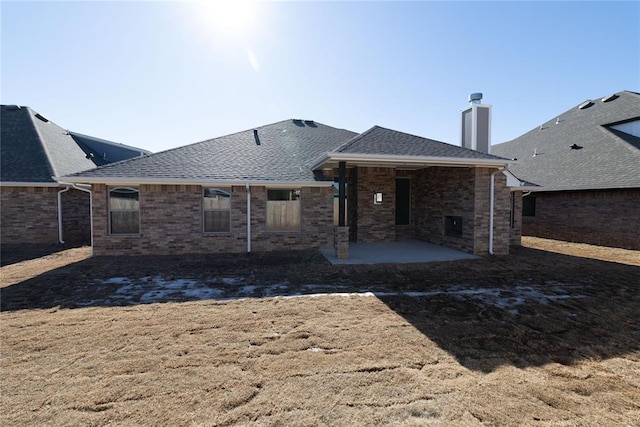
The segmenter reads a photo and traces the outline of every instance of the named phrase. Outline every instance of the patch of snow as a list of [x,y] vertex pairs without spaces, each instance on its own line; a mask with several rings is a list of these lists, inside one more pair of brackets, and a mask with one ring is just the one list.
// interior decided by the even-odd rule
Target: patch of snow
[[116,291],[116,294],[127,296],[131,295],[131,294],[139,292],[142,289],[140,285],[134,284],[130,284],[123,286],[119,287]]
[[402,296],[416,298],[443,295],[460,300],[471,301],[486,306],[492,306],[509,312],[515,315],[519,314],[518,307],[531,302],[546,304],[578,298],[587,298],[583,295],[576,295],[574,291],[580,287],[556,282],[545,282],[544,292],[533,285],[498,288],[459,285],[435,291],[376,291],[372,289],[358,289],[345,285],[331,285],[311,284],[293,285],[286,281],[265,285],[248,285],[243,277],[208,278],[203,280],[189,279],[181,279],[167,280],[158,276],[146,276],[136,279],[117,277],[95,281],[99,285],[118,285],[117,289],[105,296],[103,300],[93,300],[82,303],[82,305],[147,303],[199,299],[235,300],[256,297],[291,298],[307,297],[314,298],[330,296],[349,297],[389,297]]
[[104,284],[119,284],[130,283],[131,281],[131,279],[124,277],[112,277],[114,278],[110,278],[102,282]]
[[255,294],[255,293],[258,288],[258,286],[254,285],[246,285],[237,289],[237,292],[242,295],[251,295]]
[[520,306],[530,301],[533,301],[542,304],[575,298],[583,298],[586,296],[580,295],[570,295],[566,294],[560,295],[546,294],[529,286],[519,286],[511,288],[464,288],[456,287],[445,293],[457,299],[471,299],[479,301],[481,304],[490,305],[502,309],[506,309],[513,313],[518,313],[516,307]]

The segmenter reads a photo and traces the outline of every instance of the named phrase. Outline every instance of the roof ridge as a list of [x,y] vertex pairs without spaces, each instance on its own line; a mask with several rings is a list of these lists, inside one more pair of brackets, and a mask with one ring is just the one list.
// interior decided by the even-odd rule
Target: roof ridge
[[55,179],[52,178],[54,176],[58,176],[56,168],[52,161],[52,157],[47,146],[44,142],[43,136],[34,119],[34,118],[38,113],[34,110],[27,106],[25,106],[20,108],[26,108],[28,114],[29,120],[38,138],[39,144],[45,154],[51,175],[51,180],[55,183]]
[[375,125],[374,126],[367,130],[361,133],[356,135],[334,149],[333,152],[339,152],[342,150],[347,148],[352,145],[367,134],[371,132],[376,128],[380,126]]

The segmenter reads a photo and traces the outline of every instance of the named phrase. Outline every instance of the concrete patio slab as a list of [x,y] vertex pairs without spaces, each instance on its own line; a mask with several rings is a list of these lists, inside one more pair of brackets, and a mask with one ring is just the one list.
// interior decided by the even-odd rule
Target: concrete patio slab
[[373,243],[351,243],[349,246],[349,259],[336,259],[334,248],[324,248],[319,251],[334,265],[357,264],[411,263],[418,263],[442,261],[449,261],[465,259],[474,259],[478,257],[471,254],[413,239],[407,239],[393,242]]

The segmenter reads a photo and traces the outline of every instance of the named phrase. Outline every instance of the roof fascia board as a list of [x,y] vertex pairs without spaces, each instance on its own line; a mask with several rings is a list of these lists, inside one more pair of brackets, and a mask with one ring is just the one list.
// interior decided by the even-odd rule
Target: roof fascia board
[[218,179],[204,180],[180,179],[173,179],[167,178],[161,179],[112,177],[56,177],[54,178],[63,182],[89,184],[124,185],[144,185],[148,184],[163,185],[187,185],[210,186],[243,186],[247,185],[254,186],[261,186],[273,188],[312,187],[328,187],[333,185],[333,181],[279,181],[257,180],[222,180]]
[[52,188],[56,187],[56,188],[61,186],[61,184],[56,182],[49,183],[43,182],[20,182],[4,181],[0,182],[0,186],[5,187],[48,187]]
[[357,163],[367,163],[371,164],[376,163],[380,165],[389,164],[418,165],[422,165],[427,166],[434,165],[453,166],[457,165],[462,166],[505,166],[518,163],[517,161],[505,159],[506,160],[492,159],[474,159],[451,157],[421,156],[409,156],[393,155],[371,154],[366,155],[353,153],[326,153],[311,165],[311,169],[317,169],[327,162],[338,162],[343,161]]

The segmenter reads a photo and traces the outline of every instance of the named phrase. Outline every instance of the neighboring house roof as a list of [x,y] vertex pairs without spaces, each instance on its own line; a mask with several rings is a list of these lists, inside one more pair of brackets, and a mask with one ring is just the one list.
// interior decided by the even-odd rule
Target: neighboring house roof
[[537,191],[589,190],[624,188],[640,188],[640,136],[637,131],[640,127],[640,94],[629,91],[623,91],[614,95],[585,102],[557,116],[514,140],[493,146],[492,153],[503,156],[517,159],[518,163],[510,167],[511,171],[521,179],[541,185]]
[[322,153],[333,149],[357,134],[348,130],[338,129],[308,120],[286,120],[280,122],[164,151],[140,158],[127,160],[77,174],[67,178],[75,182],[97,183],[102,182],[207,182],[216,181],[239,182],[304,182],[322,180],[310,167],[310,163]]
[[151,154],[150,151],[140,149],[94,137],[70,131],[69,133],[81,149],[90,156],[93,163],[97,166],[101,166],[107,164],[145,155]]
[[320,167],[334,166],[338,161],[348,161],[354,164],[366,165],[375,163],[399,167],[423,167],[430,164],[437,165],[453,164],[460,165],[500,165],[504,166],[512,162],[512,160],[454,145],[377,126],[374,127],[354,137],[336,149],[327,153],[315,162],[315,166]]
[[63,176],[94,168],[98,165],[105,163],[104,159],[90,153],[102,154],[108,152],[114,158],[137,156],[148,152],[135,148],[70,132],[60,127],[40,114],[25,106],[2,105],[0,119],[0,181],[4,183],[56,184],[52,176]]

